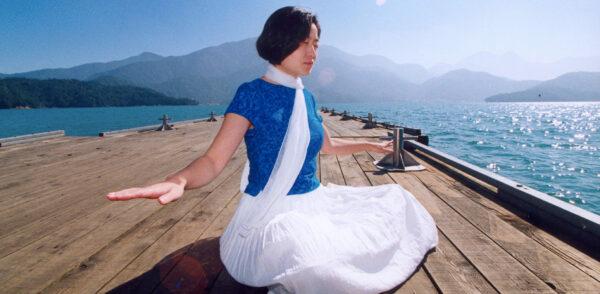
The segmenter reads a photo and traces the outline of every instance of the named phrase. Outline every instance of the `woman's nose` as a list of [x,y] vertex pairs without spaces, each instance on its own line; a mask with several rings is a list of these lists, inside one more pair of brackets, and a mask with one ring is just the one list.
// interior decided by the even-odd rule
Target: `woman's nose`
[[308,57],[312,58],[312,59],[316,58],[317,53],[317,49],[313,46],[308,46],[307,53]]

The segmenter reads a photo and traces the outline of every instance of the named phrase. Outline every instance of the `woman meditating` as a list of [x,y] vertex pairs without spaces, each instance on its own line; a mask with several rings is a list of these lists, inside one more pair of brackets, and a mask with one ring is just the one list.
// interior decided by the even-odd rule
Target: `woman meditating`
[[268,19],[256,44],[259,55],[270,63],[264,76],[242,84],[228,107],[221,127],[206,153],[175,174],[168,176],[164,182],[141,188],[133,188],[107,194],[109,200],[127,200],[137,198],[157,199],[163,205],[182,197],[184,190],[201,187],[209,183],[222,171],[244,138],[248,158],[241,180],[241,199],[236,211],[220,239],[220,253],[222,262],[232,277],[241,283],[256,287],[268,287],[272,293],[376,293],[391,289],[405,281],[421,262],[427,252],[436,246],[438,240],[436,226],[431,216],[410,193],[397,184],[362,187],[355,187],[330,184],[323,186],[316,177],[318,151],[327,154],[350,154],[363,151],[388,153],[392,151],[389,143],[376,143],[331,139],[317,110],[315,97],[303,85],[300,77],[310,74],[316,60],[321,29],[315,14],[297,7],[284,7],[274,12]]

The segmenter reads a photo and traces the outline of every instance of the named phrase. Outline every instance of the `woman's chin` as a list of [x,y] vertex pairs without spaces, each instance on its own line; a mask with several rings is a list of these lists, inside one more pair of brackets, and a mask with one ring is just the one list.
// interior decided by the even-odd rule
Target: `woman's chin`
[[302,76],[306,76],[310,74],[312,71],[312,67],[304,70],[303,69]]

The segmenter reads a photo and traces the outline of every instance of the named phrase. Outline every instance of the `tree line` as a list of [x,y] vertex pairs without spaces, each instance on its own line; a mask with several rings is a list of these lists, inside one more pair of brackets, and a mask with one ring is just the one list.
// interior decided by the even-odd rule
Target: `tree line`
[[92,81],[83,81],[72,79],[52,79],[42,80],[22,78],[5,78],[0,80],[0,108],[28,107],[33,108],[64,107],[94,107],[117,106],[164,105],[197,105],[197,101],[186,98],[178,98],[170,97],[150,89],[125,85],[106,85]]

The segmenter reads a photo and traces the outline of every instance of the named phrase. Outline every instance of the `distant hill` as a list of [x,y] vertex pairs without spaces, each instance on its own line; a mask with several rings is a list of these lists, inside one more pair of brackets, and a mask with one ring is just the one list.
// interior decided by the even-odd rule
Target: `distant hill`
[[28,107],[35,108],[58,107],[83,107],[116,106],[161,105],[191,105],[198,103],[189,99],[173,98],[151,90],[130,86],[109,86],[96,82],[87,82],[71,79],[53,79],[43,80],[19,78],[5,78],[0,80],[0,108]]
[[347,53],[335,47],[323,45],[319,50],[319,62],[324,58],[338,59],[343,62],[352,66],[365,69],[371,71],[378,71],[383,70],[394,75],[399,78],[410,83],[419,84],[433,77],[433,75],[422,66],[418,64],[398,64],[391,60],[383,56],[377,55],[368,55],[358,56]]
[[158,60],[164,58],[161,56],[153,53],[145,52],[141,54],[121,60],[103,63],[99,62],[85,64],[69,68],[45,69],[27,72],[5,75],[3,77],[21,77],[35,79],[71,79],[86,80],[91,79],[94,75],[128,65],[128,64]]
[[573,58],[567,58],[552,62],[531,62],[526,60],[514,53],[510,52],[502,54],[495,54],[487,52],[481,52],[465,58],[453,65],[447,64],[438,64],[428,69],[434,75],[440,75],[453,70],[460,69],[467,69],[473,71],[477,71],[486,72],[496,76],[504,77],[515,80],[546,80],[553,79],[565,73],[581,71],[595,72],[600,71],[600,56]]
[[420,86],[418,95],[421,99],[430,100],[472,101],[483,101],[484,98],[497,93],[517,91],[529,88],[541,82],[538,81],[516,81],[505,78],[499,77],[483,72],[475,72],[464,69],[449,72],[441,76],[433,78],[427,81]]
[[490,96],[484,100],[488,102],[540,102],[563,101],[600,101],[600,72],[575,72],[565,74],[551,80],[539,84],[534,87],[521,91]]

